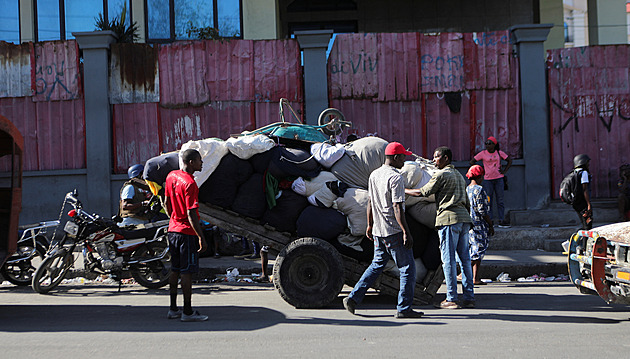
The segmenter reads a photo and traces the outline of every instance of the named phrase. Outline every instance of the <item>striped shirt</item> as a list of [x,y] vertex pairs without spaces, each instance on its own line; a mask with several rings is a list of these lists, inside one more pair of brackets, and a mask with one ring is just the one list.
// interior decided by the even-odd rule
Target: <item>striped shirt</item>
[[456,170],[451,163],[436,173],[427,184],[420,189],[420,196],[426,197],[432,194],[436,194],[437,214],[435,225],[440,226],[455,224],[460,222],[467,223],[471,223],[471,218],[468,211],[470,207],[469,200],[466,191],[466,184],[462,175]]

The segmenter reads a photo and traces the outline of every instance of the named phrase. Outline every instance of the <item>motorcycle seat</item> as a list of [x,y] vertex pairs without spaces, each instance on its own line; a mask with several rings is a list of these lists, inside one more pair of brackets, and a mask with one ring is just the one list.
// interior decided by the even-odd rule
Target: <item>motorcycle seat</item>
[[157,230],[157,228],[151,228],[145,229],[147,228],[137,229],[131,229],[121,228],[120,230],[120,234],[124,236],[127,239],[134,239],[145,238],[148,240],[153,238]]

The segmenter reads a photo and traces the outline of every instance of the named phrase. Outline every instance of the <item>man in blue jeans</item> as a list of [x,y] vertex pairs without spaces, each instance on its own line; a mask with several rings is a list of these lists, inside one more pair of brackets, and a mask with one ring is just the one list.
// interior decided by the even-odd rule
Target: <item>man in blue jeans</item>
[[447,147],[438,147],[434,152],[434,163],[439,170],[426,185],[419,189],[407,189],[405,194],[425,197],[432,194],[436,195],[437,210],[436,223],[440,240],[440,249],[447,289],[446,299],[436,306],[446,309],[459,309],[457,289],[457,262],[462,269],[463,302],[462,306],[466,308],[475,308],[473,277],[469,249],[469,231],[472,221],[468,211],[470,207],[469,201],[466,191],[466,183],[462,175],[454,167],[451,163],[452,159],[452,151]]
[[412,251],[413,239],[407,225],[404,214],[405,187],[403,178],[398,170],[403,166],[407,155],[412,155],[399,143],[393,142],[388,144],[385,150],[386,159],[384,165],[372,172],[370,176],[368,185],[369,199],[367,210],[368,222],[366,233],[367,237],[374,241],[374,255],[373,260],[353,289],[349,296],[343,299],[343,305],[350,313],[354,314],[356,305],[362,302],[366,292],[382,272],[385,266],[390,259],[394,260],[400,272],[400,288],[398,297],[397,312],[394,318],[419,318],[425,313],[413,311],[411,307],[413,301],[415,284],[415,264]]

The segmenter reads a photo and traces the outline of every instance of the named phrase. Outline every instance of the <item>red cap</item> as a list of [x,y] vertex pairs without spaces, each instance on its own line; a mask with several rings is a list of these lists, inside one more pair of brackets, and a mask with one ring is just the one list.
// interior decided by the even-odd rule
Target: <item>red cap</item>
[[466,175],[467,178],[470,179],[477,177],[483,176],[485,173],[484,168],[479,165],[474,165],[470,167]]
[[396,142],[392,142],[387,145],[387,146],[385,150],[385,155],[394,155],[401,154],[410,155],[413,153],[404,149],[406,148],[404,148],[401,143]]
[[487,140],[491,141],[496,145],[498,143],[497,139],[493,136],[489,136]]

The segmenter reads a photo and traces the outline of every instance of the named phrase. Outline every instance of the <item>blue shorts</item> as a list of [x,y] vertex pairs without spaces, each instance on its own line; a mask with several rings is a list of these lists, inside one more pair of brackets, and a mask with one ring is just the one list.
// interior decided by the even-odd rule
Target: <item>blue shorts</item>
[[171,256],[172,271],[182,273],[196,273],[199,269],[199,240],[197,236],[184,234],[176,232],[168,232],[169,249]]

